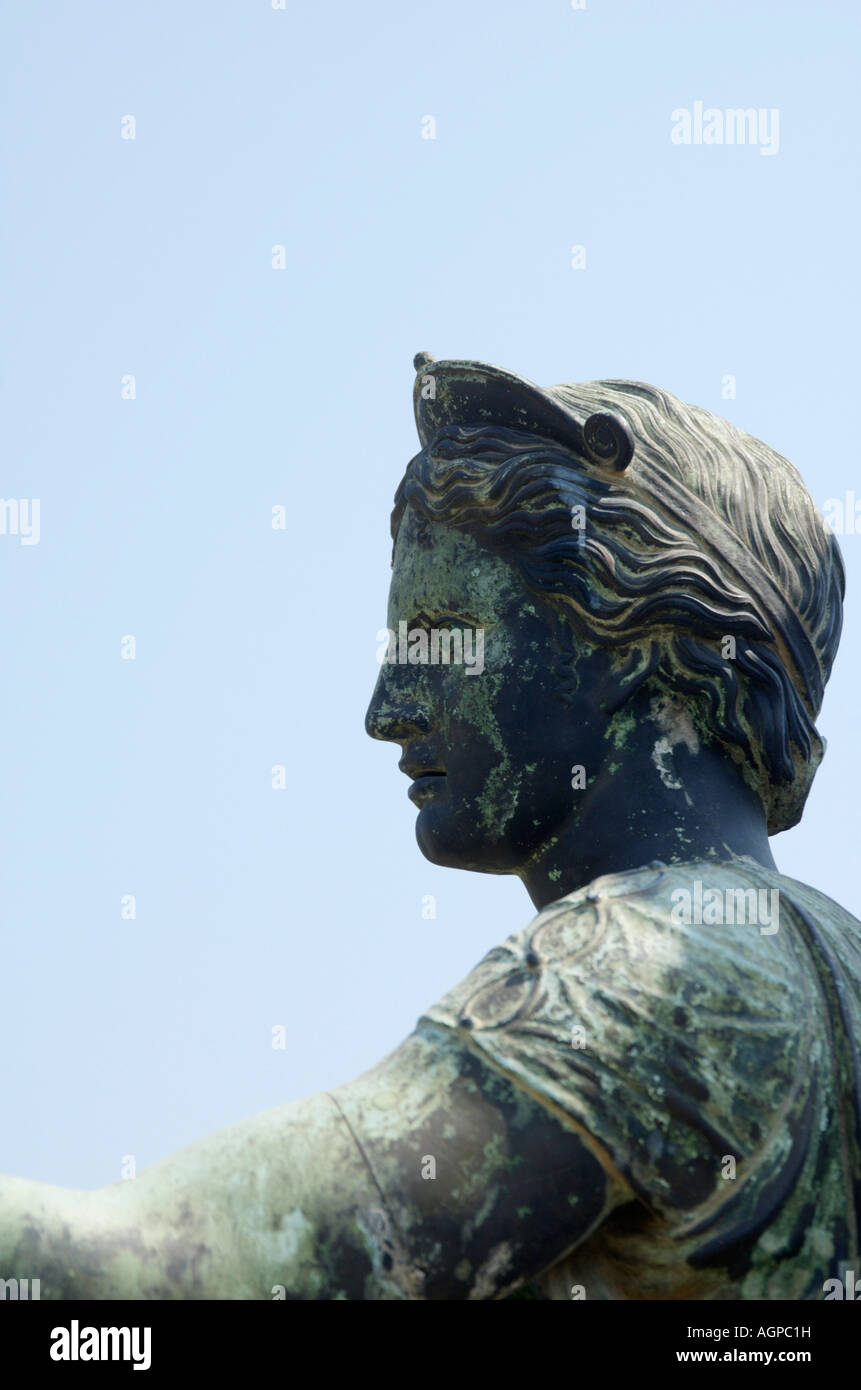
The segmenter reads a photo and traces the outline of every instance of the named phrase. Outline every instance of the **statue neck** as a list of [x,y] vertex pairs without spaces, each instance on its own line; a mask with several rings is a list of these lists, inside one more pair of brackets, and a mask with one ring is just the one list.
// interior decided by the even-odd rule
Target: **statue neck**
[[621,751],[611,750],[597,776],[582,790],[571,792],[578,800],[570,817],[518,872],[538,909],[604,875],[636,869],[656,858],[668,864],[711,860],[726,861],[745,854],[767,868],[775,869],[762,804],[744,780],[739,768],[724,752],[678,732],[647,719],[638,721]]

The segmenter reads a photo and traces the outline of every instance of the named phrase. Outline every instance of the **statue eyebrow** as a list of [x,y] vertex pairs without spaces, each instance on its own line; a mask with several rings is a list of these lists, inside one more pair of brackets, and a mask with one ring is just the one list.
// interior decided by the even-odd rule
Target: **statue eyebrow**
[[423,610],[417,611],[412,618],[409,625],[432,628],[442,622],[455,622],[466,628],[483,629],[494,625],[492,623],[478,622],[473,618],[464,614],[459,614],[452,610],[441,606],[438,614],[434,619]]

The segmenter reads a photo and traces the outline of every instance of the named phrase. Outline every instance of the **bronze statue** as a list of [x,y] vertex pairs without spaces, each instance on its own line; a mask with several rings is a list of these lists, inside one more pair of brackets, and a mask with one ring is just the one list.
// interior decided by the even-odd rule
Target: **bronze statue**
[[794,467],[768,447],[707,412],[642,383],[610,381],[543,389],[494,366],[416,357],[415,404],[421,447],[396,492],[388,641],[366,724],[371,736],[400,744],[422,852],[438,865],[520,875],[539,913],[421,1018],[412,1036],[369,1073],[334,1091],[244,1121],[101,1193],[74,1193],[12,1179],[0,1179],[0,1263],[10,1275],[41,1279],[42,1297],[373,1299],[820,1299],[858,1263],[861,1180],[861,925],[831,899],[777,872],[767,838],[797,823],[824,747],[815,725],[840,635],[844,577],[839,551]]

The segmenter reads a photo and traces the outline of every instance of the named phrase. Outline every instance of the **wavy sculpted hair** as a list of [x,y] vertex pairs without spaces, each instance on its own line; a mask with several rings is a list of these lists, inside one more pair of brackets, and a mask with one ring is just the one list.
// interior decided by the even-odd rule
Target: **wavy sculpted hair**
[[[552,441],[500,426],[445,426],[410,463],[396,494],[391,524],[395,540],[407,504],[433,522],[461,528],[516,564],[529,591],[564,615],[583,642],[617,648],[626,675],[646,674],[656,691],[684,694],[702,735],[725,746],[762,802],[771,835],[797,824],[825,746],[814,725],[840,637],[845,581],[841,554],[795,467],[768,446],[701,408],[687,405],[661,389],[629,381],[600,381],[556,389],[580,420],[597,411],[616,411],[626,419],[637,441],[633,464],[617,482],[594,476],[580,457]],[[725,522],[763,564],[802,621],[816,650],[823,679],[811,696],[799,688],[779,657],[763,607],[697,534],[663,512],[659,502],[649,497],[649,465],[658,462]],[[586,523],[576,531],[571,524],[575,506]],[[724,656],[727,636],[735,640],[734,659]]]

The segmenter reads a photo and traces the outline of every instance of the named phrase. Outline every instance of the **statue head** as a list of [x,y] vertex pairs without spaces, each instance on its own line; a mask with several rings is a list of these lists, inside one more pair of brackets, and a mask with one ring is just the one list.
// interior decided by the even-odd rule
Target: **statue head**
[[[825,745],[814,727],[840,636],[844,577],[840,552],[794,466],[766,445],[712,414],[641,382],[601,381],[543,389],[498,368],[475,362],[436,362],[419,354],[414,404],[422,449],[409,464],[395,496],[389,645],[366,721],[371,735],[401,744],[422,849],[434,862],[516,874],[615,785],[621,812],[633,828],[659,797],[684,820],[695,793],[703,801],[698,763],[735,780],[771,835],[797,823]],[[458,635],[464,660],[451,659]]]

